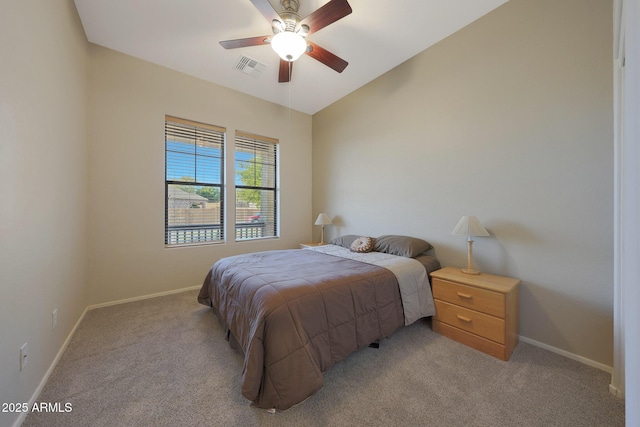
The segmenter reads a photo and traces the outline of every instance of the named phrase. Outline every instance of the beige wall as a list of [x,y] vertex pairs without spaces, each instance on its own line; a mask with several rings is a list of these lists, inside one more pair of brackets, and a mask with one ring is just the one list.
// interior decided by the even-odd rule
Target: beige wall
[[433,243],[444,265],[462,266],[466,264],[466,239],[449,235],[461,215],[476,215],[493,235],[475,240],[474,253],[477,268],[488,272],[519,277],[522,281],[520,301],[520,333],[525,337],[608,366],[612,364],[613,157],[612,152],[612,2],[600,0],[513,0],[319,113],[313,116],[313,212],[327,211],[337,224],[326,229],[330,237],[347,233],[374,235],[394,233],[423,237]]
[[[87,100],[87,45],[73,2],[69,0],[22,0],[3,3],[0,15],[0,357],[0,402],[28,402],[86,306],[87,190],[86,104]],[[23,371],[19,372],[19,347],[28,342],[28,362]],[[0,412],[0,426],[12,425],[20,414]],[[58,326],[52,331],[52,311],[58,309]]]
[[[200,285],[213,262],[222,257],[244,252],[295,247],[311,238],[311,116],[291,111],[291,128],[288,109],[100,47],[92,45],[90,49],[90,92],[89,115],[90,224],[89,303],[96,304]],[[233,137],[235,129],[279,139],[281,160],[280,175],[280,203],[281,238],[260,241],[235,243],[232,239],[224,244],[166,249],[163,242],[164,224],[164,115],[169,115],[227,127],[227,152],[233,154]],[[233,236],[234,212],[228,211],[226,231],[228,236]],[[227,156],[227,183],[233,183],[233,157]],[[227,187],[227,202],[232,208],[235,197],[232,187]],[[131,211],[153,212],[141,221]]]

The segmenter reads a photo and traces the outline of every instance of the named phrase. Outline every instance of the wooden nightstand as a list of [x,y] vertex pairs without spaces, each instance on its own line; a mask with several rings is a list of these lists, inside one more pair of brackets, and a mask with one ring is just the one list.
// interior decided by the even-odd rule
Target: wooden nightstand
[[431,273],[432,281],[432,290],[437,314],[432,318],[432,326],[434,331],[471,347],[503,360],[508,360],[518,342],[518,293],[519,279],[482,273],[478,275],[465,274],[458,268],[447,267]]
[[300,248],[307,248],[321,246],[325,245],[327,243],[311,242],[309,243],[304,243],[300,244]]

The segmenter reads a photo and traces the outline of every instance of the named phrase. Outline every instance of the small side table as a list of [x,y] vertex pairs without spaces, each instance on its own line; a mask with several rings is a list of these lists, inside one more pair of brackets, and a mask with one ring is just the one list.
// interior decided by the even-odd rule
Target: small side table
[[312,242],[308,242],[310,243],[302,243],[300,244],[300,248],[305,249],[303,248],[308,248],[322,246],[326,244],[327,243]]
[[458,268],[447,267],[431,273],[432,281],[432,290],[437,314],[432,318],[432,327],[434,331],[483,352],[505,361],[509,359],[518,341],[518,293],[519,279],[483,273],[476,275],[465,274]]

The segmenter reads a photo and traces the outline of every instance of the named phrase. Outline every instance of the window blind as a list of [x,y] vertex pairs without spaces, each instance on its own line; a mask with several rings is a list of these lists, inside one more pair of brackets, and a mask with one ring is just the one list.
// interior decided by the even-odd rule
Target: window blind
[[225,128],[166,116],[165,125],[165,245],[185,245],[224,241],[224,162]]
[[236,240],[246,240],[278,236],[279,227],[278,222],[278,140],[272,138],[255,135],[237,130],[235,138],[235,179],[236,201]]

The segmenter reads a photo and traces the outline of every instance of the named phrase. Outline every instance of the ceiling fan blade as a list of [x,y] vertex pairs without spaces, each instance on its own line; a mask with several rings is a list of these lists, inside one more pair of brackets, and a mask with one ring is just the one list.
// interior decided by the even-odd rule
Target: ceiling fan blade
[[339,57],[323,48],[307,40],[307,44],[312,48],[309,50],[307,50],[306,54],[311,57],[326,65],[339,73],[340,73],[348,66],[348,62]]
[[289,82],[291,79],[292,70],[293,62],[289,62],[282,59],[280,59],[279,73],[279,77],[278,82],[280,83]]
[[348,0],[332,0],[327,3],[300,21],[299,25],[307,25],[309,28],[308,34],[315,32],[352,13],[352,9],[347,1]]
[[224,41],[219,41],[220,45],[226,49],[232,49],[244,47],[254,46],[268,44],[270,43],[271,36],[267,35],[268,36],[261,36],[239,39],[228,40]]
[[281,22],[282,21],[280,17],[269,1],[270,0],[251,0],[252,3],[260,12],[266,19],[272,25],[273,20],[277,20]]

